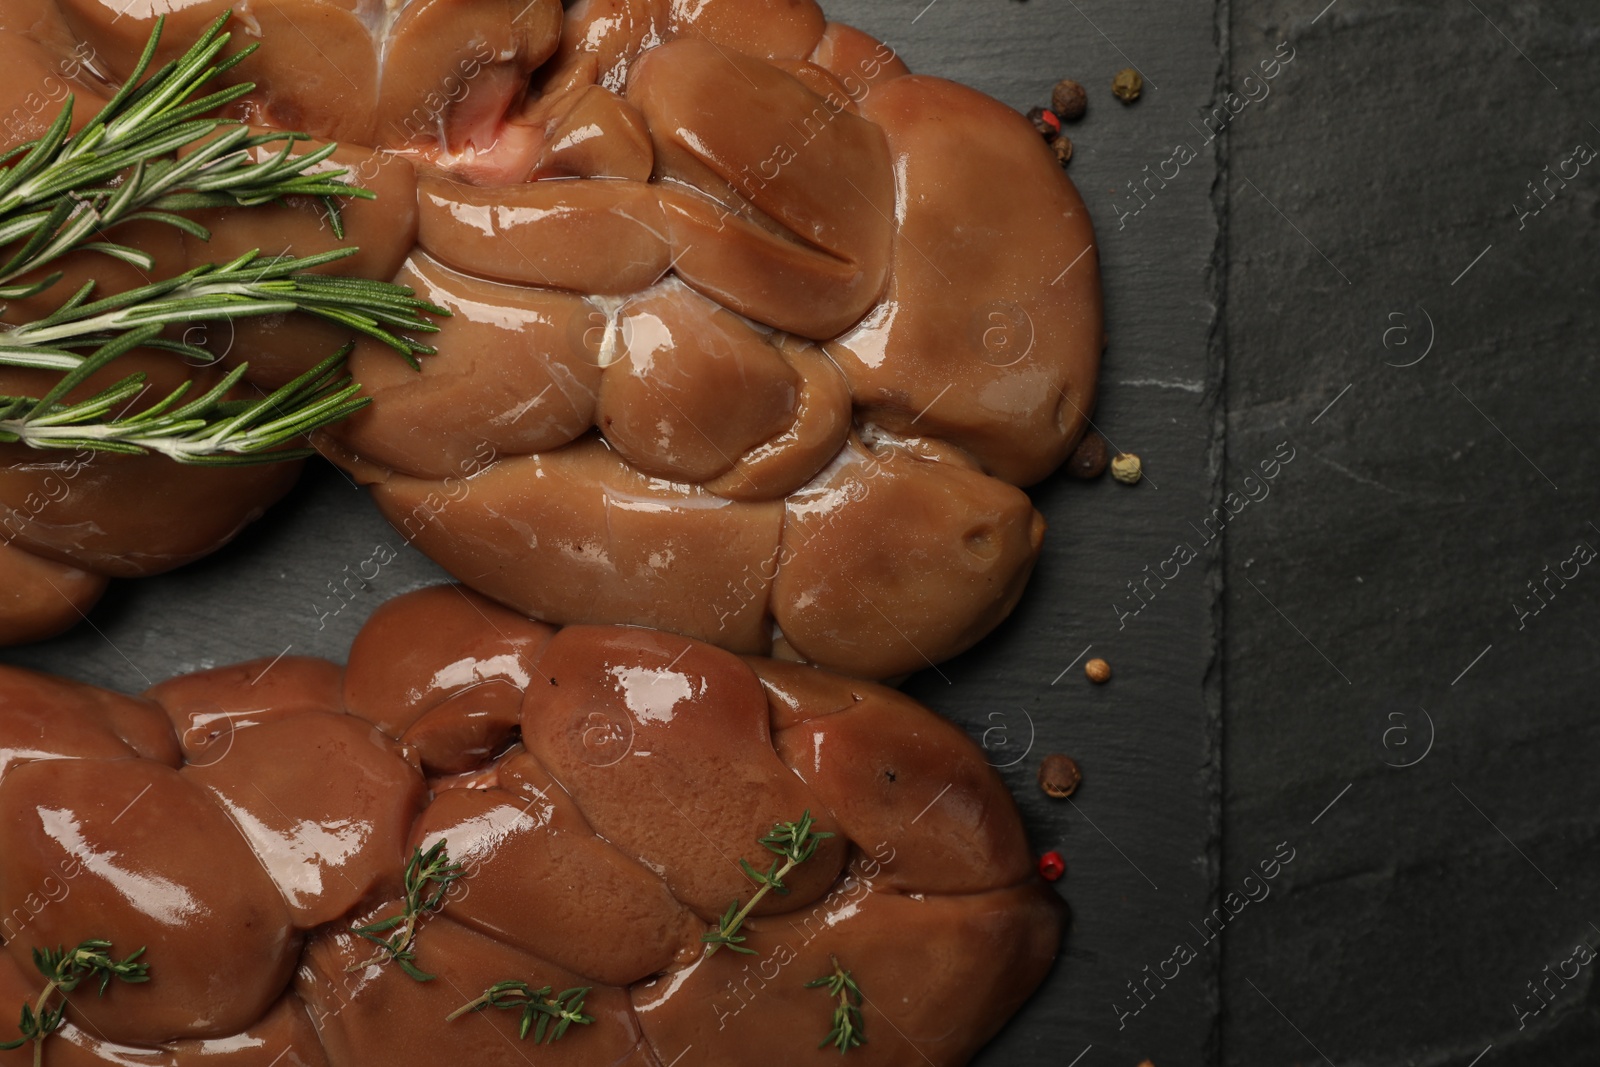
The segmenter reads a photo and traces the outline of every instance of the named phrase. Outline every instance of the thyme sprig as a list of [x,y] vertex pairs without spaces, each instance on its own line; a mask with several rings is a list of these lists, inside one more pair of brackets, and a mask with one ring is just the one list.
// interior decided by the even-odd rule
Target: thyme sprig
[[835,1046],[841,1054],[866,1043],[861,1008],[863,996],[850,971],[844,970],[835,956],[829,955],[833,971],[807,983],[805,988],[822,988],[838,1001],[833,1013],[832,1028],[817,1047]]
[[740,864],[746,875],[759,886],[750,900],[741,907],[737,899],[730,904],[719,922],[718,930],[702,934],[702,942],[706,943],[705,955],[709,957],[723,946],[739,953],[755,955],[755,951],[742,945],[746,938],[739,933],[750,912],[771,891],[785,896],[789,891],[784,879],[793,869],[811,858],[823,840],[833,837],[831,832],[813,831],[814,820],[807,809],[799,821],[787,823],[777,823],[759,842],[776,856],[767,872],[759,871],[741,857]]
[[[354,398],[360,387],[336,374],[342,354],[259,402],[222,401],[222,395],[240,380],[247,364],[199,399],[180,406],[191,387],[169,393],[154,409],[129,418],[122,414],[147,388],[144,375],[129,375],[87,401],[64,404],[65,393],[116,358],[140,346],[171,351],[199,364],[219,359],[205,348],[164,334],[170,325],[305,311],[394,347],[411,365],[434,349],[403,334],[438,330],[423,314],[450,314],[392,283],[310,273],[359,251],[351,246],[306,257],[261,257],[258,249],[226,263],[201,265],[178,276],[93,300],[94,282],[86,283],[53,312],[35,321],[0,329],[0,365],[68,372],[44,397],[0,395],[0,441],[118,452],[155,452],[182,462],[216,465],[275,461],[308,455],[307,450],[282,448],[292,438],[346,417],[366,404]],[[59,283],[61,272],[23,281],[72,251],[96,251],[149,272],[157,265],[149,253],[106,237],[106,229],[127,221],[154,221],[209,240],[210,230],[179,212],[226,206],[250,207],[297,196],[322,198],[335,236],[344,236],[337,198],[373,199],[374,192],[345,182],[347,169],[329,164],[333,143],[293,157],[294,145],[309,138],[296,132],[254,134],[235,120],[208,115],[255,89],[248,81],[206,93],[206,85],[254,52],[256,44],[221,59],[231,35],[222,30],[232,12],[224,12],[184,55],[149,74],[165,21],[159,19],[131,76],[98,114],[75,134],[69,134],[76,97],[70,95],[45,135],[0,157],[0,302],[33,297]]]
[[[149,964],[138,959],[146,950],[141,948],[119,962],[111,956],[112,941],[91,938],[68,951],[63,946],[55,949],[34,949],[32,955],[35,967],[47,979],[42,992],[33,1004],[24,1004],[21,1009],[20,1036],[16,1041],[0,1042],[0,1050],[12,1050],[34,1041],[33,1063],[38,1067],[42,1062],[44,1040],[65,1024],[65,996],[75,991],[86,980],[99,977],[98,995],[103,996],[113,979],[133,985],[149,981]],[[51,1001],[59,994],[63,1001],[52,1005]]]
[[[434,977],[415,967],[414,942],[420,917],[440,908],[452,884],[464,875],[464,868],[450,860],[445,841],[441,839],[425,852],[419,847],[415,848],[404,873],[404,892],[401,913],[368,925],[353,927],[352,932],[380,947],[375,962],[391,958],[407,975],[420,982],[432,981]],[[348,968],[354,970],[365,965],[358,963]]]
[[457,1009],[446,1018],[447,1022],[487,1008],[522,1012],[518,1038],[527,1039],[531,1028],[535,1043],[549,1044],[563,1037],[571,1025],[591,1025],[595,1019],[583,1013],[585,997],[592,987],[573,987],[553,995],[551,986],[534,989],[521,980],[506,980],[493,985],[478,997]]

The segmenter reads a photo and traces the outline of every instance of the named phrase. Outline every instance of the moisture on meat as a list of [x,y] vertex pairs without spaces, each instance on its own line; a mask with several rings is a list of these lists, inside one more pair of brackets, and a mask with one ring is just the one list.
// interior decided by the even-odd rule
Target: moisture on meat
[[[324,453],[368,483],[381,510],[411,541],[463,581],[526,615],[558,623],[638,623],[675,630],[743,653],[780,655],[867,677],[891,677],[952,656],[988,633],[1017,603],[1040,548],[1044,523],[1021,488],[1048,476],[1077,443],[1091,410],[1103,336],[1097,255],[1087,210],[1052,154],[1023,116],[970,88],[911,72],[889,46],[825,18],[813,0],[504,0],[258,4],[236,3],[236,43],[259,38],[262,50],[228,75],[259,84],[239,112],[250,123],[339,139],[356,179],[379,189],[381,199],[351,212],[360,272],[397,280],[452,311],[420,375],[377,344],[360,344],[351,364],[374,404],[318,441]],[[46,61],[70,46],[88,51],[107,80],[127,72],[160,10],[174,51],[224,8],[224,0],[172,5],[116,0],[62,0],[39,19],[57,34],[7,30]],[[311,253],[333,243],[314,205],[289,205],[213,218],[213,246],[183,238],[184,263],[224,248]],[[257,383],[282,382],[342,340],[330,326],[291,319],[232,328],[227,360],[249,360]],[[20,546],[54,563],[106,574],[43,515]]]
[[[388,602],[357,636],[347,668],[296,656],[210,670],[165,681],[137,699],[9,667],[0,672],[0,1038],[13,1038],[22,1004],[40,993],[31,950],[104,938],[122,956],[143,945],[151,981],[78,992],[44,1052],[49,1064],[429,1066],[443,1062],[722,1065],[835,1063],[837,1052],[816,1047],[831,1026],[833,1000],[805,984],[840,964],[861,986],[866,1044],[849,1053],[859,1065],[965,1064],[1042,981],[1059,947],[1064,909],[1035,873],[1014,804],[978,748],[958,729],[898,692],[795,664],[738,655],[701,642],[644,628],[537,624],[456,586],[437,586]],[[465,874],[416,928],[414,965],[434,980],[417,982],[350,928],[398,913],[407,857],[441,842]],[[758,838],[807,811],[830,838],[754,909],[743,930],[752,953],[706,952],[701,937],[755,888],[738,861],[766,871],[770,858]],[[445,1017],[495,983],[512,979],[557,990],[586,985],[589,1023],[538,1049],[517,1041],[515,1012]],[[0,1066],[32,1061],[27,1047],[0,1055]]]

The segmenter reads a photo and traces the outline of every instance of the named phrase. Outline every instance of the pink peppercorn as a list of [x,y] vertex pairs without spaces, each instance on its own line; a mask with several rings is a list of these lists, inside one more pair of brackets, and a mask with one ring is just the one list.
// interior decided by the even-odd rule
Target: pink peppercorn
[[1048,139],[1052,139],[1061,133],[1062,125],[1058,116],[1048,109],[1036,107],[1027,112],[1027,117],[1034,125],[1041,135]]

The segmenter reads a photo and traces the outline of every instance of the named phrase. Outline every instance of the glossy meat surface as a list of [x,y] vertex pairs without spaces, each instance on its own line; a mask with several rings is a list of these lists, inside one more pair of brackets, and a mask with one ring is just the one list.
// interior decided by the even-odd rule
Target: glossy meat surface
[[440,346],[462,345],[424,388],[381,368],[374,345],[357,353],[358,373],[383,376],[374,408],[326,436],[324,451],[370,484],[382,510],[417,546],[477,589],[537,619],[658,625],[738,651],[789,656],[864,677],[891,677],[938,662],[973,645],[1011,611],[1027,582],[1045,530],[1020,487],[1047,477],[1077,442],[1092,406],[1103,330],[1093,232],[1079,196],[1025,119],[979,93],[939,79],[911,76],[891,49],[799,2],[586,0],[568,7],[561,44],[492,147],[468,161],[452,149],[413,145],[424,174],[418,248],[407,269],[443,302],[470,311],[444,325]]
[[[805,984],[840,963],[863,989],[866,1044],[849,1053],[850,1064],[964,1064],[1045,977],[1059,947],[1064,908],[1034,873],[1014,804],[976,746],[957,729],[894,690],[642,628],[535,624],[463,588],[441,585],[383,605],[353,644],[348,668],[292,656],[172,678],[136,699],[15,669],[0,670],[0,1042],[12,1037],[22,1004],[40,994],[30,950],[103,937],[119,957],[145,945],[150,982],[73,995],[64,1027],[45,1042],[47,1064],[406,1066],[415,1064],[736,1065],[834,1063],[838,1053],[815,1047],[831,1026],[833,1001]],[[417,982],[351,928],[399,913],[406,858],[439,844],[465,872],[415,927],[415,965],[433,979]],[[807,811],[830,837],[753,910],[743,929],[751,955],[703,945],[729,903],[750,901],[756,888],[736,861],[766,870],[771,857],[756,839]],[[515,1012],[448,1014],[507,978],[560,990],[587,985],[587,1023],[547,1046],[518,1041]],[[32,1062],[26,1048],[0,1054],[0,1066]]]
[[[204,556],[231,539],[292,487],[301,466],[295,462],[240,468],[183,467],[159,456],[98,453],[88,450],[35,450],[19,444],[0,443],[0,643],[18,643],[49,637],[79,622],[105,589],[109,577],[140,577],[169,570]],[[223,377],[220,368],[190,369],[164,353],[138,349],[97,373],[67,395],[69,400],[82,400],[134,372],[146,373],[151,387],[140,406],[147,406],[192,374],[199,389],[208,389]],[[56,374],[0,367],[0,394],[41,396],[55,385]],[[254,391],[240,385],[232,395],[240,398]]]
[[[0,643],[17,643],[49,637],[79,621],[104,590],[108,577],[143,577],[180,567],[223,546],[287,492],[299,473],[299,462],[228,470],[181,466],[160,456],[38,450],[0,443]],[[414,242],[416,182],[410,166],[357,144],[340,146],[333,159],[350,169],[352,183],[377,191],[383,204],[351,202],[345,212],[347,242],[333,237],[318,203],[293,202],[254,208],[189,212],[212,232],[209,242],[153,222],[135,221],[113,228],[107,235],[148,252],[156,262],[149,273],[93,251],[76,251],[44,268],[64,278],[41,295],[5,305],[0,320],[13,326],[50,312],[86,281],[94,280],[96,299],[250,251],[307,255],[352,243],[361,251],[341,265],[342,272],[377,279],[392,278]],[[0,53],[7,75],[0,82],[0,147],[6,150],[41,136],[71,96],[74,128],[80,127],[108,100],[131,57],[118,50],[136,40],[141,48],[155,17],[136,3],[99,21],[78,5],[8,0],[0,5]],[[192,324],[175,332],[215,353],[224,364],[250,363],[250,374],[230,397],[243,400],[284,383],[336,351],[347,337],[329,324],[278,315],[260,319]],[[100,371],[66,397],[78,401],[137,371],[148,375],[148,389],[126,414],[148,406],[192,378],[191,398],[216,384],[227,367],[193,368],[169,353],[138,349]],[[160,5],[169,15],[166,40],[179,52],[225,5]],[[57,382],[59,374],[0,367],[0,394],[41,397]]]
[[[813,0],[409,0],[298,0],[237,8],[237,38],[263,47],[227,77],[258,83],[238,112],[248,122],[342,140],[339,159],[380,199],[348,210],[357,272],[399,280],[451,312],[420,375],[374,341],[359,344],[351,365],[374,404],[318,440],[324,453],[360,477],[401,533],[463,580],[507,606],[553,623],[637,623],[675,630],[739,652],[791,656],[864,677],[891,677],[952,657],[988,633],[1015,606],[1038,553],[1044,525],[1020,488],[1047,478],[1079,439],[1093,405],[1103,330],[1094,231],[1079,195],[1026,119],[968,87],[911,73],[890,47],[825,17]],[[177,42],[223,11],[226,1],[59,0],[30,27],[0,32],[34,66],[87,49],[97,60],[74,84],[101,94],[129,66],[159,10]],[[215,547],[239,525],[235,508],[180,544],[164,529],[138,529],[139,542],[76,539],[53,504],[14,543],[57,564],[110,575],[148,573]],[[314,205],[209,213],[213,242],[177,241],[182,265],[256,246],[305,254],[334,244]],[[228,327],[228,360],[249,359],[256,382],[278,384],[342,339],[331,326],[290,317]],[[17,565],[30,590],[15,628],[58,628],[95,595],[93,582],[62,583],[57,595]],[[127,504],[87,479],[75,490],[114,534]],[[36,479],[0,485],[0,503],[40,490]],[[268,486],[239,490],[264,507]]]

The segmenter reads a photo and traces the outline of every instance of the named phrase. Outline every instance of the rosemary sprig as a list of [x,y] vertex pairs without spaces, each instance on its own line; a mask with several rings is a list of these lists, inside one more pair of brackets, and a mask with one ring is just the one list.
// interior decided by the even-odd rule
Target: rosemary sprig
[[[65,995],[72,993],[87,979],[99,978],[98,995],[103,996],[113,979],[130,984],[148,982],[149,964],[138,960],[146,949],[142,947],[123,960],[114,960],[110,954],[112,943],[106,940],[93,939],[82,942],[72,950],[34,948],[32,955],[35,966],[46,979],[42,992],[32,1005],[24,1004],[21,1009],[20,1036],[16,1041],[0,1042],[0,1050],[14,1050],[31,1041],[35,1044],[33,1058],[36,1067],[42,1063],[42,1050],[45,1039],[61,1027],[65,1020]],[[51,1000],[59,993],[64,999],[52,1007]]]
[[[367,925],[352,928],[352,932],[378,945],[381,950],[375,960],[380,961],[385,957],[393,959],[407,975],[420,982],[431,981],[435,977],[416,968],[413,944],[420,917],[441,907],[452,884],[464,875],[464,869],[450,860],[444,840],[440,840],[425,852],[416,847],[404,873],[404,900],[401,914]],[[349,969],[354,970],[365,964],[354,964]]]
[[833,1014],[832,1029],[817,1047],[822,1048],[833,1044],[841,1054],[866,1043],[860,1006],[863,1000],[861,992],[850,972],[842,968],[836,956],[830,955],[833,971],[807,983],[805,988],[823,988],[838,1001]]
[[[314,453],[310,448],[283,448],[286,443],[328,423],[342,419],[370,403],[370,398],[356,396],[361,386],[342,373],[350,345],[261,400],[225,400],[225,396],[248,369],[242,364],[200,397],[179,406],[193,383],[185,382],[152,407],[131,416],[110,415],[134,401],[148,388],[143,372],[131,375],[92,397],[70,405],[47,405],[34,398],[0,396],[0,442],[20,442],[38,449],[88,449],[129,454],[158,453],[185,464],[213,466],[242,465],[306,458]],[[137,331],[90,357],[101,365],[120,353],[115,348],[139,344],[142,334]],[[31,414],[45,408],[48,415]]]
[[[261,257],[257,249],[224,264],[205,264],[179,276],[93,301],[94,282],[85,284],[48,316],[0,331],[0,365],[68,371],[45,397],[0,396],[0,441],[129,453],[155,452],[185,463],[225,465],[302,458],[308,450],[282,448],[288,440],[344,418],[367,403],[354,397],[360,386],[338,375],[343,352],[261,401],[225,401],[221,397],[242,378],[246,363],[205,395],[180,407],[191,386],[180,387],[147,412],[121,416],[147,389],[144,375],[129,375],[90,399],[66,405],[65,394],[120,355],[140,346],[170,351],[202,364],[218,359],[205,348],[163,334],[165,326],[304,311],[385,343],[418,368],[417,357],[435,350],[403,334],[438,330],[423,314],[450,314],[392,283],[310,273],[358,252],[344,247],[306,257]],[[104,238],[104,229],[129,220],[153,220],[209,240],[207,228],[177,212],[219,206],[255,206],[298,195],[323,198],[336,236],[344,236],[336,197],[374,198],[373,192],[344,182],[345,169],[327,163],[335,144],[292,158],[300,133],[253,134],[230,118],[203,117],[254,89],[246,82],[201,95],[205,85],[255,51],[255,44],[225,59],[228,12],[219,17],[186,53],[147,77],[165,22],[160,19],[127,82],[82,130],[69,136],[74,97],[70,96],[45,136],[0,158],[0,301],[29,298],[59,283],[60,271],[31,282],[17,281],[74,250],[94,250],[148,271],[156,265],[147,252]]]
[[731,903],[721,919],[717,931],[704,933],[701,940],[706,944],[705,955],[711,957],[720,947],[727,947],[736,952],[755,955],[755,951],[741,945],[746,939],[739,932],[752,909],[770,892],[787,895],[788,889],[783,880],[794,868],[812,857],[822,841],[835,835],[829,832],[814,831],[812,814],[807,810],[797,822],[777,823],[759,842],[776,856],[767,872],[758,871],[741,857],[740,864],[746,874],[759,887],[751,899],[741,908],[737,899]]
[[201,363],[216,359],[208,350],[163,335],[164,326],[196,320],[256,316],[301,309],[334,321],[395,348],[415,367],[417,355],[435,351],[394,331],[434,331],[439,327],[419,317],[421,311],[449,314],[389,283],[305,273],[305,269],[345,258],[356,250],[339,249],[304,258],[280,257],[260,264],[254,251],[221,266],[205,265],[170,280],[146,285],[90,304],[90,282],[51,315],[0,334],[0,364],[69,371],[45,397],[0,396],[0,441],[19,441],[37,448],[85,447],[102,451],[162,454],[185,464],[212,465],[271,462],[311,455],[310,449],[283,450],[286,441],[347,417],[370,402],[351,379],[340,376],[350,345],[259,402],[222,399],[249,369],[243,362],[201,398],[176,408],[193,384],[186,382],[153,407],[130,417],[116,416],[146,392],[146,374],[131,374],[94,396],[73,404],[62,403],[67,392],[134,347],[165,349]]
[[[310,139],[302,133],[253,134],[234,119],[205,116],[255,90],[249,81],[198,96],[207,84],[254,53],[255,44],[219,60],[232,35],[222,30],[233,12],[224,12],[184,54],[146,78],[165,24],[159,17],[143,53],[124,85],[82,130],[69,136],[75,97],[71,95],[42,139],[18,146],[0,160],[0,247],[17,246],[0,267],[0,300],[17,299],[43,291],[59,280],[59,273],[30,284],[8,284],[78,248],[89,248],[149,271],[155,264],[147,252],[108,239],[90,240],[93,235],[121,222],[142,219],[168,224],[202,239],[210,238],[207,228],[174,212],[209,207],[258,205],[291,196],[323,197],[335,235],[344,236],[334,196],[373,199],[373,192],[343,182],[345,168],[323,165],[336,148],[333,143],[293,158],[293,143]],[[258,148],[281,145],[270,157],[258,160]],[[206,141],[224,125],[231,129]]]
[[549,1044],[563,1037],[572,1024],[588,1026],[594,1022],[594,1018],[583,1013],[585,997],[592,987],[573,987],[552,996],[552,987],[548,985],[536,990],[520,980],[507,980],[495,984],[478,997],[457,1009],[446,1018],[447,1022],[490,1007],[500,1010],[520,1011],[522,1016],[518,1038],[526,1039],[532,1028],[535,1043]]
[[[420,312],[448,315],[448,311],[414,297],[411,290],[385,282],[308,273],[312,269],[356,254],[357,248],[342,248],[304,257],[279,256],[262,261],[255,250],[222,265],[206,264],[169,280],[151,283],[90,303],[94,282],[88,282],[50,315],[0,333],[0,364],[74,371],[85,361],[75,350],[99,347],[136,328],[304,311],[338,323],[391,346],[417,368],[416,355],[434,353],[434,348],[397,334],[396,329],[436,333],[438,326],[421,317]],[[202,347],[160,336],[158,330],[141,344],[174,352],[197,362],[213,363],[218,357]]]

